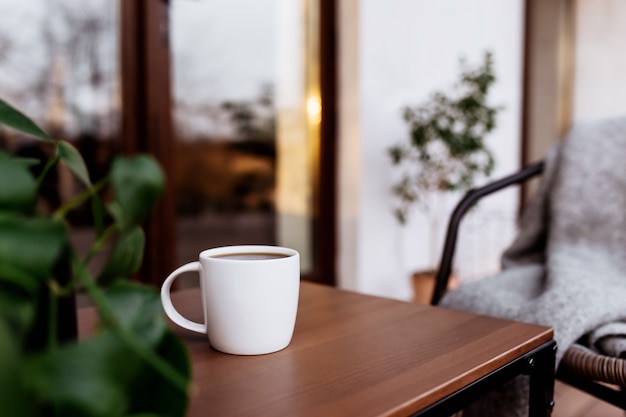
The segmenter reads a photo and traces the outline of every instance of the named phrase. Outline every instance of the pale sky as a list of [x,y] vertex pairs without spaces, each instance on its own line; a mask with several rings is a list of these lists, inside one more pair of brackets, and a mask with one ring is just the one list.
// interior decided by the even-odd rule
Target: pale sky
[[276,0],[173,0],[171,8],[171,39],[173,47],[175,89],[177,94],[196,94],[203,99],[239,99],[257,95],[260,87],[263,83],[272,83],[275,77],[276,45],[275,33],[276,21]]

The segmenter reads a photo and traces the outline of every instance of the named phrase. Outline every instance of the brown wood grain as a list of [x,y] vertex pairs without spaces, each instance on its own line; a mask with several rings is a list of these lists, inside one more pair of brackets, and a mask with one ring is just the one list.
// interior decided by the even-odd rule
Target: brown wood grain
[[[350,415],[373,416],[403,416],[419,410],[441,399],[510,361],[552,339],[552,330],[544,327],[481,316],[425,305],[397,301],[353,293],[303,281],[295,333],[290,346],[277,353],[260,356],[236,356],[219,353],[211,348],[206,337],[177,329],[189,348],[193,363],[193,391],[188,416],[337,416]],[[201,322],[200,300],[198,290],[186,290],[175,294],[175,302],[181,313]],[[80,314],[80,329],[84,334],[94,327],[89,314]]]

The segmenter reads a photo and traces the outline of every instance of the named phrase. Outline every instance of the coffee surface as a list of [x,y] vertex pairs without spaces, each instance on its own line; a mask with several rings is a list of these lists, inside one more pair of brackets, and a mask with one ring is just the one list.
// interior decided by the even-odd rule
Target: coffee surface
[[235,260],[264,260],[285,258],[289,256],[289,255],[273,253],[262,253],[237,253],[218,255],[212,256],[212,258],[224,259]]

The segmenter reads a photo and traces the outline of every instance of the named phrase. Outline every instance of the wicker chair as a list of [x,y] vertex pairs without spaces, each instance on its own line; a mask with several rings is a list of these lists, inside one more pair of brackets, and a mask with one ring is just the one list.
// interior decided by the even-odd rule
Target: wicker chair
[[[626,388],[626,360],[599,354],[580,344],[574,344],[565,353],[556,373],[557,379],[610,403],[626,411],[626,392],[621,391]],[[543,162],[537,162],[525,167],[520,171],[481,187],[470,190],[457,205],[450,218],[440,264],[436,277],[435,286],[430,304],[436,305],[446,292],[452,269],[452,263],[455,251],[458,231],[460,223],[467,211],[481,198],[509,186],[522,183],[542,173],[544,168]]]

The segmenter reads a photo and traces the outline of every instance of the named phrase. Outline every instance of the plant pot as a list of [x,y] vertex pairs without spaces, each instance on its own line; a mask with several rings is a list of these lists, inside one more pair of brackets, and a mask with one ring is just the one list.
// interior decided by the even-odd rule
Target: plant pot
[[[434,291],[435,279],[437,271],[433,270],[426,270],[422,271],[418,271],[413,273],[411,277],[414,291],[414,296],[413,301],[424,304],[430,304],[433,292]],[[452,288],[457,285],[457,280],[454,274],[450,276],[449,284],[449,288]]]

